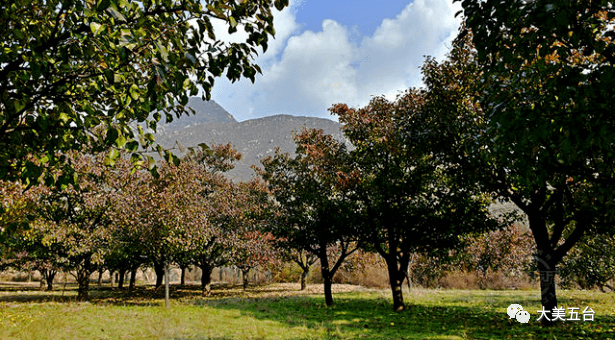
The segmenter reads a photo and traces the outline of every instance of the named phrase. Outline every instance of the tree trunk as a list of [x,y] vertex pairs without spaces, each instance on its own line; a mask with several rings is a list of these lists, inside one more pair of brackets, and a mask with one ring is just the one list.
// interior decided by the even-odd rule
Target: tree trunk
[[134,290],[136,281],[136,275],[138,267],[133,267],[131,270],[131,274],[129,284],[129,290]]
[[58,271],[52,270],[46,270],[45,278],[47,286],[47,291],[52,291],[53,289],[53,284],[54,278],[57,272]]
[[543,318],[541,321],[542,325],[547,326],[553,325],[552,317],[552,312],[555,307],[557,307],[557,302],[555,281],[555,277],[557,273],[556,266],[552,260],[551,253],[548,251],[540,250],[537,255],[537,263],[540,275],[541,299],[543,310],[549,311],[545,314],[549,319]]
[[393,307],[394,311],[399,312],[403,311],[405,308],[402,289],[403,281],[405,277],[403,272],[398,269],[398,264],[395,253],[394,255],[389,254],[387,260],[387,264],[390,283],[391,291],[392,289]]
[[213,269],[212,269],[208,263],[203,263],[199,266],[202,272],[201,280],[202,296],[209,296],[211,293],[211,274]]
[[307,285],[307,278],[309,274],[309,267],[308,267],[301,269],[303,270],[300,279],[300,290],[303,291],[306,289]]
[[547,318],[542,318],[541,322],[543,326],[549,326],[554,324],[552,314],[553,308],[557,307],[555,280],[556,270],[556,265],[560,259],[556,259],[550,240],[545,219],[540,210],[536,209],[527,209],[525,212],[528,218],[530,228],[533,234],[537,248],[537,253],[535,257],[540,275],[541,300],[543,309]]
[[324,281],[324,292],[326,307],[327,305],[329,307],[333,305],[332,284],[332,280],[331,276],[329,274],[325,275],[323,279]]
[[180,284],[181,286],[185,286],[186,269],[186,267],[181,267],[181,275]]
[[40,288],[42,289],[43,286],[47,286],[46,287],[45,291],[52,291],[53,289],[53,281],[55,276],[57,272],[56,270],[46,269],[39,270],[41,277]]
[[156,263],[154,264],[154,268],[156,276],[156,280],[155,287],[156,289],[160,288],[163,284],[163,282],[165,270],[164,262],[159,262],[161,263]]
[[83,262],[77,266],[76,274],[77,273],[78,290],[77,301],[85,301],[89,299],[89,276],[96,270],[92,266],[90,256],[85,256]]
[[123,289],[124,281],[125,277],[126,269],[120,269],[118,272],[118,287],[119,289]]
[[89,299],[89,279],[90,271],[86,269],[78,269],[77,272],[78,291],[77,300],[80,301],[85,301]]
[[321,274],[323,279],[324,289],[325,302],[327,307],[333,306],[332,285],[332,274],[330,273],[326,247],[327,246],[323,245],[319,254],[319,257],[321,265]]
[[242,272],[243,290],[246,290],[248,286],[249,282],[248,276],[250,271],[250,268],[246,269],[242,268],[241,270]]
[[99,287],[102,286],[102,279],[104,271],[103,269],[99,269],[98,272],[97,284]]

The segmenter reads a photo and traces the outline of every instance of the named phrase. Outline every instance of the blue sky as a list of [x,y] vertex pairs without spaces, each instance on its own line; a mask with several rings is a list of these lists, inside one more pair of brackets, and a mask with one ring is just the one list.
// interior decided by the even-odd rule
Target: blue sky
[[[384,95],[391,99],[406,88],[421,86],[420,68],[427,55],[441,59],[450,49],[451,41],[456,34],[460,21],[453,17],[458,7],[449,0],[415,0],[410,2],[387,0],[291,0],[288,8],[273,14],[277,38],[269,44],[270,48],[255,59],[263,71],[254,84],[246,79],[232,84],[224,78],[217,79],[211,97],[227,110],[239,121],[278,114],[285,114],[320,117],[335,119],[327,110],[332,104],[345,103],[352,107],[365,106],[372,96]],[[217,37],[227,41],[240,41],[242,34],[229,36],[223,23],[214,23]]]

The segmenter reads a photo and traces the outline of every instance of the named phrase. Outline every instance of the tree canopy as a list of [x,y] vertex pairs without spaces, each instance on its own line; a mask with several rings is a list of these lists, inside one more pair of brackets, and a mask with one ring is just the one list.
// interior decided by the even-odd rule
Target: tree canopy
[[477,52],[476,62],[482,72],[476,83],[477,97],[489,121],[480,144],[489,147],[473,151],[484,158],[486,184],[498,194],[513,201],[527,216],[537,247],[537,265],[541,273],[542,303],[548,310],[556,306],[554,278],[556,266],[585,233],[614,233],[614,73],[614,4],[610,1],[561,1],[556,4],[550,1],[496,1],[480,2],[463,0],[462,4],[466,25],[461,35],[469,34]]
[[[351,154],[353,168],[349,173],[353,183],[352,198],[362,203],[357,214],[361,216],[362,234],[368,249],[377,251],[386,261],[395,311],[404,310],[402,283],[407,278],[410,257],[412,252],[426,252],[433,253],[450,249],[458,244],[460,235],[474,231],[481,231],[493,226],[487,210],[488,201],[477,186],[461,181],[463,172],[450,153],[456,149],[459,131],[452,127],[453,132],[443,144],[437,117],[451,115],[451,110],[437,110],[429,105],[431,88],[425,91],[413,89],[401,95],[393,102],[381,97],[374,97],[365,108],[351,109],[343,104],[332,106],[331,112],[338,115],[343,125],[343,130],[355,147]],[[430,70],[441,73],[454,73],[454,68],[441,67]],[[449,82],[438,84],[443,87],[453,84]],[[440,149],[439,145],[448,145],[447,149]],[[449,80],[450,75],[440,75]]]
[[266,157],[261,161],[265,170],[257,170],[268,185],[279,206],[279,213],[270,226],[270,231],[291,249],[308,251],[320,259],[326,305],[330,306],[333,302],[331,287],[333,277],[345,259],[358,248],[357,222],[355,221],[356,203],[349,199],[346,184],[349,158],[345,144],[335,140],[331,135],[324,135],[322,130],[311,129],[303,131],[294,137],[296,145],[296,156],[292,158],[288,153],[282,153],[278,150],[274,157]]

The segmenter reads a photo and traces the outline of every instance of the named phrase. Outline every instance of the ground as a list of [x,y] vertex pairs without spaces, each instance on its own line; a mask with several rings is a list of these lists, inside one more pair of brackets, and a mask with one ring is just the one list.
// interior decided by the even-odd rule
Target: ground
[[[33,285],[0,283],[0,339],[246,339],[615,339],[614,293],[603,293],[595,291],[558,291],[559,301],[569,316],[569,308],[579,308],[579,319],[587,306],[594,310],[593,321],[563,321],[550,328],[544,327],[536,321],[540,307],[539,292],[535,290],[438,290],[415,288],[407,289],[405,293],[407,308],[402,314],[393,312],[389,291],[337,284],[333,286],[335,306],[325,308],[321,285],[310,285],[305,292],[299,292],[299,284],[276,284],[251,287],[245,291],[239,286],[215,285],[211,297],[202,298],[198,286],[171,286],[171,308],[165,308],[162,290],[156,291],[149,286],[130,291],[93,285],[90,302],[80,303],[75,301],[76,292],[73,286],[58,286],[53,292],[43,292]],[[512,304],[519,304],[532,315],[529,323],[523,324],[509,318],[506,308]]]

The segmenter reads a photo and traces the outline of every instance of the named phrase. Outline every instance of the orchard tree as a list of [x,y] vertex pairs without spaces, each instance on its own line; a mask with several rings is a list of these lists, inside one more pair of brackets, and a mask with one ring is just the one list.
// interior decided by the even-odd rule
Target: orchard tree
[[260,231],[251,229],[247,229],[242,231],[237,231],[233,237],[232,249],[230,253],[230,263],[236,266],[242,273],[242,278],[243,290],[247,289],[249,282],[249,274],[251,270],[260,267],[271,266],[278,261],[278,255],[275,251],[274,246],[275,237],[270,233]]
[[146,197],[147,188],[151,185],[151,174],[142,169],[134,172],[124,169],[125,184],[119,187],[113,198],[112,206],[113,214],[110,218],[113,227],[110,233],[109,249],[105,256],[104,265],[110,272],[118,274],[118,288],[124,288],[126,273],[130,272],[131,276],[129,284],[130,289],[134,288],[134,275],[137,269],[147,261],[146,250],[149,246],[145,229],[139,217],[141,217],[140,204]]
[[319,258],[315,254],[308,252],[303,248],[299,248],[291,243],[287,243],[285,239],[278,239],[276,242],[276,247],[282,258],[286,261],[291,261],[298,265],[302,271],[300,275],[300,291],[304,291],[307,287],[307,279],[313,266]]
[[132,229],[136,226],[136,232],[139,237],[139,250],[153,266],[156,274],[156,288],[162,287],[165,266],[171,262],[175,254],[184,250],[186,242],[187,231],[192,231],[196,228],[208,224],[208,218],[202,206],[202,184],[201,179],[195,169],[194,163],[185,162],[177,165],[162,162],[157,178],[149,173],[144,174],[146,183],[137,184],[132,188],[131,195],[125,202],[130,206],[124,213],[123,221],[125,228]]
[[[477,82],[480,103],[488,119],[488,126],[482,133],[482,144],[488,147],[476,153],[485,157],[484,171],[488,176],[485,182],[493,191],[515,203],[527,216],[537,249],[536,260],[540,273],[542,307],[551,312],[557,305],[554,276],[558,273],[557,265],[584,235],[614,234],[614,81],[614,3],[610,1],[494,1],[482,2],[462,0],[466,27],[460,35],[470,35],[477,53],[476,62],[482,71]],[[542,323],[551,324],[552,315]]]
[[248,182],[241,182],[235,186],[235,193],[232,198],[235,212],[232,222],[227,230],[231,241],[229,251],[231,263],[241,270],[244,290],[248,285],[248,276],[250,271],[258,267],[271,266],[278,262],[279,258],[275,248],[276,238],[269,232],[265,231],[271,215],[271,202],[269,198],[269,192],[264,182],[258,179],[253,179]]
[[111,179],[119,175],[104,164],[104,155],[90,156],[75,152],[69,152],[66,159],[71,164],[64,167],[63,171],[79,173],[78,182],[61,187],[54,187],[39,197],[37,217],[31,224],[35,230],[42,230],[47,235],[48,243],[59,243],[65,254],[69,269],[74,271],[78,286],[78,300],[88,300],[89,276],[103,263],[105,253],[108,249],[111,221],[109,217],[111,205],[111,197],[114,192]]
[[279,216],[272,221],[270,229],[275,236],[284,240],[298,250],[304,250],[313,254],[319,258],[324,287],[326,305],[330,307],[333,303],[331,288],[334,275],[347,257],[357,250],[358,246],[357,222],[355,221],[356,203],[349,199],[346,191],[348,159],[348,153],[344,144],[335,140],[331,135],[324,135],[322,130],[305,130],[294,138],[297,146],[295,158],[291,158],[288,153],[283,154],[277,149],[275,157],[268,157],[262,160],[264,170],[257,170],[267,183],[279,206]]
[[198,207],[203,212],[205,220],[198,224],[189,224],[183,229],[184,239],[182,254],[187,254],[195,265],[201,269],[201,281],[202,295],[206,296],[211,293],[212,272],[214,268],[228,264],[230,260],[229,252],[233,245],[233,236],[230,232],[235,222],[236,216],[235,193],[236,186],[227,179],[223,173],[234,168],[236,161],[241,159],[241,154],[229,144],[224,145],[215,145],[210,148],[191,150],[186,156],[183,163],[191,166],[193,176],[199,184],[199,189],[195,192],[200,203]]
[[457,263],[461,265],[465,270],[476,273],[479,277],[479,284],[482,289],[487,286],[489,275],[500,272],[503,275],[509,277],[520,277],[533,268],[531,264],[533,260],[530,250],[532,249],[532,237],[529,232],[523,232],[520,227],[513,225],[505,229],[485,232],[479,235],[470,235],[464,237],[464,247],[458,252]]
[[[153,142],[153,134],[133,129],[136,123],[155,130],[162,115],[168,121],[185,113],[188,96],[202,92],[202,97],[209,100],[215,78],[224,75],[231,81],[247,78],[254,82],[256,74],[262,71],[253,61],[260,47],[263,51],[267,49],[270,37],[275,35],[272,9],[281,10],[288,5],[288,0],[219,1],[176,0],[166,1],[115,0],[85,1],[81,0],[19,0],[0,3],[0,38],[3,48],[0,60],[0,179],[23,179],[25,183],[40,181],[39,175],[65,164],[64,152],[82,149],[94,141],[96,151],[107,150],[111,159],[117,158],[121,148],[133,153],[133,161],[145,160],[138,150],[139,145],[150,147]],[[230,34],[243,30],[247,37],[242,42],[225,42],[214,29],[213,21],[223,22]],[[91,129],[100,126],[104,127],[106,134],[92,134]],[[74,181],[67,173],[59,179],[46,178],[50,180]]]
[[49,224],[41,224],[35,222],[27,229],[12,235],[7,244],[13,249],[13,253],[8,260],[12,267],[26,271],[30,271],[37,270],[41,275],[41,286],[46,285],[46,290],[49,291],[53,290],[53,284],[55,277],[59,271],[70,269],[67,257],[67,251],[65,246],[62,241],[58,240],[49,228]]
[[54,278],[58,271],[66,266],[65,250],[61,243],[53,240],[47,232],[47,228],[38,228],[30,223],[37,217],[37,211],[40,207],[40,197],[49,193],[49,189],[41,185],[33,187],[28,190],[18,182],[10,183],[3,180],[0,184],[0,196],[2,200],[3,212],[0,216],[0,228],[7,232],[0,240],[0,268],[9,266],[27,271],[39,270],[47,289],[52,291]]
[[405,309],[402,291],[402,284],[406,277],[412,252],[434,252],[455,247],[459,241],[459,236],[469,231],[482,230],[491,226],[492,222],[488,217],[486,197],[476,188],[459,181],[461,166],[447,155],[452,152],[450,145],[456,145],[456,139],[448,139],[446,149],[442,145],[443,136],[439,130],[440,125],[434,123],[434,115],[446,115],[450,113],[430,111],[429,87],[426,91],[412,89],[405,92],[392,102],[382,97],[374,97],[365,108],[352,109],[343,104],[334,105],[329,111],[338,116],[343,125],[342,129],[355,148],[350,152],[356,168],[352,171],[354,187],[353,194],[356,201],[362,202],[360,214],[364,223],[363,234],[369,249],[379,252],[387,265],[395,312]]

